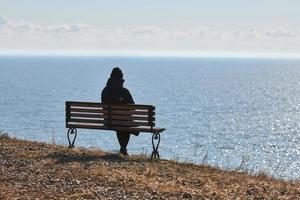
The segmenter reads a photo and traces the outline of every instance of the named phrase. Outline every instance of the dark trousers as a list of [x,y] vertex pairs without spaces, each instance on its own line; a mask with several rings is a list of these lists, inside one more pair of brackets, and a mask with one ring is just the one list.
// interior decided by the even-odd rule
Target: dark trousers
[[117,135],[118,141],[120,145],[120,150],[122,153],[127,152],[127,147],[130,137],[130,133],[126,132],[119,132],[118,130]]

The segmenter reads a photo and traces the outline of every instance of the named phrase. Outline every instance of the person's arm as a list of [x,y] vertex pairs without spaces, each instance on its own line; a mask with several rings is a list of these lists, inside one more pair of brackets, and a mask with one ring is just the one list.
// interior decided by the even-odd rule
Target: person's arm
[[131,94],[129,90],[125,88],[124,87],[125,91],[124,89],[125,93],[125,95],[126,103],[133,104],[135,103]]
[[104,88],[101,93],[101,103],[109,103],[109,97],[107,93],[107,90]]

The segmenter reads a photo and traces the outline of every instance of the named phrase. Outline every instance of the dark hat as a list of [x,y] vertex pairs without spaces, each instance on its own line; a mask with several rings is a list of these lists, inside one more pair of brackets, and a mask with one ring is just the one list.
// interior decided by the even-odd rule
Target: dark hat
[[115,67],[115,69],[114,67],[111,73],[110,77],[118,78],[122,79],[123,78],[123,74],[121,69],[119,67]]

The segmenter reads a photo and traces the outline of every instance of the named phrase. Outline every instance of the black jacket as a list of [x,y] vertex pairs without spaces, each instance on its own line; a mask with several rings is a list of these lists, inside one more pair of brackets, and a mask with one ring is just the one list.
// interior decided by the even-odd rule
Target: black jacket
[[128,89],[123,87],[124,80],[120,78],[110,77],[107,82],[106,87],[102,90],[101,97],[101,102],[104,103],[110,103],[115,104],[113,103],[120,104],[125,104],[129,103],[130,104],[134,104],[134,101]]
[[[107,82],[106,87],[102,90],[101,97],[101,102],[103,103],[122,104],[134,104],[134,101],[128,89],[123,87],[124,80],[121,78],[110,77]],[[139,135],[139,132],[133,132],[130,134]]]

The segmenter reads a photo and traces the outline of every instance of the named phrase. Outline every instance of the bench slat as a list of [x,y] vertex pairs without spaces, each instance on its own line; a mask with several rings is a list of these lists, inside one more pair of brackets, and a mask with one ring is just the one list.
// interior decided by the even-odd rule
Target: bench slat
[[70,115],[71,119],[72,117],[85,118],[98,118],[103,119],[104,115],[100,113],[98,115],[97,113],[93,114],[89,114],[75,113],[70,113]]
[[102,124],[107,123],[107,120],[91,119],[76,119],[72,118],[67,122],[74,122],[85,123],[89,123]]
[[[130,121],[123,121],[115,120],[111,120],[110,124],[113,126],[144,126],[148,126],[148,122],[144,122]],[[99,124],[103,124],[108,123],[108,120],[89,119],[76,119],[73,118],[69,119],[69,122],[86,123]]]
[[73,113],[71,112],[84,113],[108,113],[108,112],[107,110],[99,109],[89,109],[75,108],[70,108],[70,112]]
[[148,122],[144,122],[130,121],[123,121],[115,120],[111,120],[111,125],[116,126],[138,126],[136,127],[141,126],[148,126]]
[[[147,115],[148,117],[148,111],[144,111],[128,110],[111,110],[111,114],[128,115]],[[70,112],[72,113],[76,112],[77,113],[101,113],[108,114],[108,110],[100,109],[90,109],[74,108],[70,108]],[[153,113],[153,117],[155,115],[154,111]]]
[[[71,106],[86,107],[90,107],[107,108],[108,106],[108,104],[105,104],[93,102],[82,102],[72,101],[68,101],[65,103]],[[125,104],[127,105],[119,104],[112,104],[111,106],[117,109],[133,109],[131,108],[137,109],[141,109],[146,110],[150,108],[154,108],[155,107],[151,105],[135,104]]]
[[152,129],[149,127],[108,127],[104,125],[84,125],[74,124],[70,124],[66,127],[68,128],[72,128],[93,129],[110,130],[119,131],[138,132],[144,132],[159,133],[164,131],[166,129],[162,128],[152,128]]
[[[116,114],[123,115],[130,115],[128,116],[133,115],[144,115],[148,116],[148,111],[144,111],[128,110],[123,110],[125,111],[121,110],[112,110],[111,113],[112,115]],[[154,113],[153,114],[154,116]]]
[[111,115],[111,119],[114,120],[130,120],[128,121],[133,120],[137,120],[144,121],[148,122],[148,116],[137,116],[131,115],[133,116],[128,116],[124,115],[126,116],[120,115]]
[[[148,117],[144,116],[137,116],[131,115],[133,116],[115,115],[111,115],[111,119],[114,120],[126,120],[130,121],[135,120],[144,121],[148,122]],[[91,118],[100,119],[104,119],[104,115],[107,119],[108,116],[100,113],[90,114],[73,113],[71,113],[70,116],[72,119],[77,118]],[[156,119],[154,118],[153,118],[154,120]]]
[[147,111],[153,107],[154,106],[135,105],[137,104],[130,105],[126,104],[127,105],[111,105],[111,106],[112,109],[116,109],[125,110],[123,109],[127,110],[134,109],[139,110],[143,110]]
[[90,108],[107,108],[108,106],[108,105],[97,103],[83,103],[77,102],[75,103],[70,103],[69,105],[72,107],[82,107],[87,108],[85,107]]

